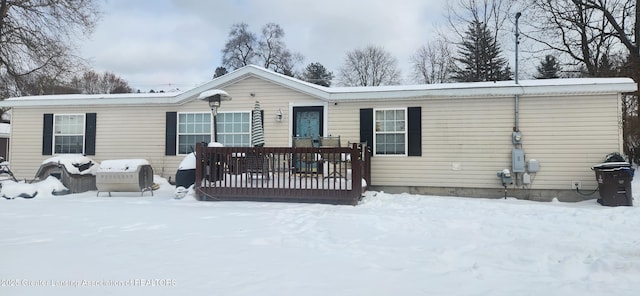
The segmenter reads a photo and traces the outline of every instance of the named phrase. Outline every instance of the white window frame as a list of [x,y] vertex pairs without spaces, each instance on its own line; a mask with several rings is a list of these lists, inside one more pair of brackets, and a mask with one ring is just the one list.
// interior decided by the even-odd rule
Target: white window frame
[[[247,114],[248,116],[248,131],[245,133],[240,132],[238,133],[230,132],[232,133],[222,132],[220,131],[223,129],[219,129],[219,126],[221,122],[217,116],[216,123],[216,132],[218,136],[218,140],[220,140],[223,135],[234,135],[238,134],[243,135],[247,134],[249,141],[246,146],[242,146],[245,147],[250,147],[251,145],[251,134],[252,114],[252,110],[249,111],[231,111],[219,112],[218,115],[223,114],[225,114],[225,116],[229,114]],[[226,146],[232,146],[227,144],[223,143]]]
[[[408,108],[405,107],[401,108],[374,108],[373,113],[373,132],[374,130],[373,138],[374,142],[372,147],[373,147],[374,152],[373,152],[375,156],[392,157],[400,157],[408,155],[408,130],[407,132],[408,124],[408,117],[407,119],[408,112]],[[403,111],[404,115],[404,129],[402,132],[396,131],[390,132],[380,131],[380,132],[376,129],[377,115],[377,111],[389,111],[387,110],[399,111]],[[404,136],[404,152],[400,154],[378,154],[377,147],[377,139],[379,134],[398,134],[403,132]]]
[[[53,135],[52,141],[53,149],[53,154],[84,154],[85,149],[86,133],[86,114],[78,113],[80,114],[54,114],[52,131]],[[56,133],[56,118],[63,116],[77,116],[82,118],[82,133],[59,133],[61,134]],[[57,151],[56,139],[61,136],[81,136],[82,138],[81,143],[82,147],[81,152],[75,153],[70,153]]]
[[[181,115],[192,115],[201,114],[209,116],[209,124],[208,122],[209,130],[209,134],[210,142],[213,138],[212,131],[212,116],[211,112],[178,112],[176,122],[176,155],[187,155],[192,151],[186,151],[186,153],[181,153],[180,149],[181,145],[180,136],[192,136],[207,135],[204,133],[187,133],[189,132],[181,133],[180,130],[180,126],[181,120],[180,122]],[[197,143],[193,143],[194,146]]]

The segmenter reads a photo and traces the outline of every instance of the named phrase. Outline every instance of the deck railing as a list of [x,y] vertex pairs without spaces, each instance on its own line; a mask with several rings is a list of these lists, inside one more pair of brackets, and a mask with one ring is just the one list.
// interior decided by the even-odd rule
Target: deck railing
[[199,143],[196,148],[196,177],[195,188],[199,200],[301,202],[357,205],[367,185],[371,183],[370,158],[370,150],[364,145],[356,143],[349,147],[209,147]]

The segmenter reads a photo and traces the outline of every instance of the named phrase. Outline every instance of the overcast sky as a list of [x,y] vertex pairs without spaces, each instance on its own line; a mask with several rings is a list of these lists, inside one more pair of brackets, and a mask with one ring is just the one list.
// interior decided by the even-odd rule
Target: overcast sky
[[263,25],[270,22],[278,23],[285,31],[285,42],[290,50],[301,53],[305,58],[301,67],[313,62],[319,62],[336,74],[347,51],[371,45],[382,46],[397,58],[404,78],[410,75],[408,59],[418,47],[434,37],[436,24],[443,22],[445,1],[437,0],[278,0],[222,0],[212,1],[190,0],[105,0],[104,14],[90,38],[81,43],[82,55],[90,61],[94,70],[112,72],[128,81],[132,87],[145,91],[162,89],[167,90],[178,88],[184,90],[206,82],[212,78],[215,68],[221,65],[221,52],[232,24],[246,22],[254,33],[258,33]]

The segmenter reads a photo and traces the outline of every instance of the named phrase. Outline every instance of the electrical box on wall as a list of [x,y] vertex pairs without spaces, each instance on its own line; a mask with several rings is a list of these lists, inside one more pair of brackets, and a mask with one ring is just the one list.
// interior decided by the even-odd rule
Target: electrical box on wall
[[528,161],[528,172],[531,173],[536,173],[540,170],[540,166],[539,162],[536,159],[532,159]]
[[517,173],[521,173],[525,172],[525,154],[523,149],[517,149],[517,148],[512,150],[512,172]]

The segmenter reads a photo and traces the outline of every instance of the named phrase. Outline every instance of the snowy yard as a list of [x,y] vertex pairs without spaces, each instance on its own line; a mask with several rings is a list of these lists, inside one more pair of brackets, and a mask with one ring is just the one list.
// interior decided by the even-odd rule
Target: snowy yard
[[[174,188],[164,181],[154,197],[137,193],[113,193],[113,197],[97,197],[95,192],[61,196],[41,194],[32,199],[0,200],[0,295],[510,295],[640,295],[640,199],[636,197],[636,207],[602,207],[594,200],[577,203],[535,202],[511,199],[480,199],[387,194],[369,191],[359,206],[239,202],[199,202],[188,196],[181,200],[174,200]],[[639,196],[640,182],[634,182],[634,195]]]

